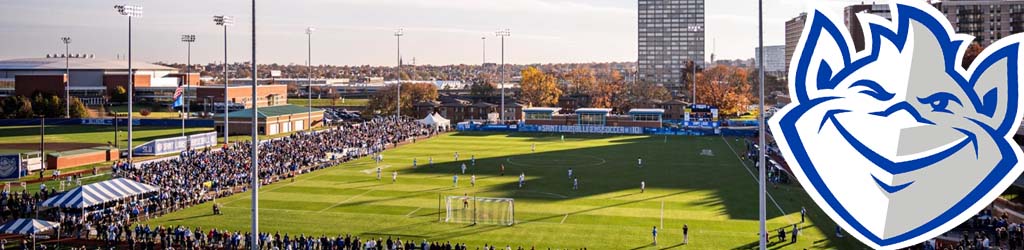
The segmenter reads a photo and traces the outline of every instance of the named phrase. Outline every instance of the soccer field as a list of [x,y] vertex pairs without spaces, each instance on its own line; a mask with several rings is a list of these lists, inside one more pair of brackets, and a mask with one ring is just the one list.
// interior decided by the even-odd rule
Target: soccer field
[[[286,181],[262,187],[260,194],[260,228],[262,232],[332,236],[350,234],[363,237],[398,237],[404,240],[465,242],[473,249],[484,245],[536,247],[540,249],[654,249],[677,248],[708,249],[748,249],[757,247],[757,188],[750,162],[742,163],[734,152],[742,153],[745,148],[741,140],[724,137],[566,135],[564,143],[556,134],[509,134],[453,133],[383,152],[384,161],[378,165],[369,157],[297,177],[296,182]],[[858,249],[865,248],[850,237],[834,237],[834,226],[801,189],[793,186],[769,187],[768,228],[772,236],[772,249]],[[457,224],[438,222],[444,215],[444,206],[439,204],[439,196],[464,195],[515,198],[515,226]],[[212,215],[210,202],[142,223],[153,225],[201,227],[243,231],[249,230],[250,194],[246,193],[217,200],[223,207],[223,215]],[[798,243],[779,242],[774,230],[784,226],[788,234],[794,223],[802,229]],[[570,166],[579,178],[580,188],[574,191],[566,173]],[[470,165],[466,175],[459,175],[458,187],[453,186],[453,175],[461,172],[461,163]],[[682,226],[689,225],[689,244],[682,246]],[[519,173],[526,173],[526,186],[520,190],[516,185]],[[800,223],[800,206],[806,206],[809,215],[806,223]],[[657,247],[652,245],[651,229],[656,225],[659,230]],[[476,187],[470,187],[469,173],[477,175]],[[378,166],[384,171],[382,181],[375,178]],[[644,158],[643,168],[637,168],[637,156]],[[392,171],[398,171],[397,183],[391,183]],[[640,193],[640,181],[646,181],[647,191]],[[713,156],[700,155],[703,149],[711,149]],[[501,163],[505,165],[505,176],[498,174]],[[454,152],[459,152],[460,162],[453,161]],[[474,167],[469,162],[471,154],[477,159]],[[427,167],[428,157],[433,157],[434,164]],[[413,158],[418,160],[419,167],[412,168]]]

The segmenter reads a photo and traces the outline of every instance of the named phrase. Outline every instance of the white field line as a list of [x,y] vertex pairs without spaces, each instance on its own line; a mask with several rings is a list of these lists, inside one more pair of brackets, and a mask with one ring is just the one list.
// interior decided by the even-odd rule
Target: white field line
[[329,207],[320,210],[317,212],[322,212],[345,203],[359,197],[368,193],[374,190],[375,189],[369,189],[364,192],[354,196],[349,197],[349,198],[335,204]]
[[[750,175],[755,183],[758,183],[759,180],[749,168],[745,162],[726,139],[725,140],[724,136],[720,138],[726,143],[726,144],[734,154],[744,167],[744,168]],[[786,214],[781,207],[766,188],[765,192],[767,196],[778,209],[782,215],[786,215]]]
[[408,217],[412,217],[413,214],[418,211],[422,209],[422,207],[419,207],[414,210],[410,212],[405,216]]

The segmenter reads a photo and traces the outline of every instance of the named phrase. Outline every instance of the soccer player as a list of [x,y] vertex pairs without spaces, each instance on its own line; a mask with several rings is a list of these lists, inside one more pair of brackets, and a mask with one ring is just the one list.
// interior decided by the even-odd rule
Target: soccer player
[[500,176],[504,176],[505,171],[505,167],[504,164],[501,164],[500,167]]
[[415,157],[413,160],[413,168],[416,168],[417,166],[417,160]]
[[453,176],[453,187],[457,187],[458,179],[458,175],[456,174],[454,175]]
[[455,152],[454,155],[454,160],[457,161],[458,161],[459,157],[459,153],[457,152]]
[[799,223],[804,223],[805,221],[806,210],[804,206],[803,208],[802,206],[800,214],[801,216],[801,222]]
[[568,177],[569,179],[573,179],[573,169],[570,167],[568,170]]
[[638,168],[642,168],[643,164],[643,159],[640,157],[637,158]]
[[461,168],[462,174],[465,174],[467,169],[467,167],[465,163],[462,163]]
[[382,170],[379,166],[377,169],[377,180],[380,181],[381,179],[381,172]]
[[392,182],[395,183],[397,179],[397,171],[394,171],[392,175]]
[[791,243],[796,243],[797,241],[798,234],[799,228],[798,229],[797,225],[793,225],[793,227],[791,231]]
[[578,190],[578,178],[573,178],[573,190]]
[[531,146],[531,152],[535,152],[536,144],[537,143],[533,143]]
[[471,187],[475,187],[476,177],[474,173],[472,176],[471,174]]
[[521,189],[524,185],[525,179],[525,174],[523,171],[519,177],[519,183],[518,187]]
[[685,223],[682,229],[683,231],[683,244],[688,244],[688,225],[686,224]]
[[471,155],[471,165],[474,166],[475,166],[475,155]]
[[565,141],[564,137],[565,139],[564,135],[565,134],[561,135],[561,141],[564,142]]
[[654,226],[652,232],[653,241],[653,245],[657,246],[657,226]]
[[641,187],[641,193],[644,193],[645,191],[645,181],[641,181],[640,185]]
[[428,159],[428,166],[432,166],[433,162],[432,156],[431,155]]

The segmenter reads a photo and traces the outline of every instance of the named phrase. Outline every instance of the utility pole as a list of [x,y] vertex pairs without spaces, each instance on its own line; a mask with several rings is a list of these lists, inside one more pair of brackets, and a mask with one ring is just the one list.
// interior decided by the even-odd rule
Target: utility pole
[[44,171],[47,166],[46,167],[46,163],[45,144],[45,115],[40,115],[40,149],[40,153],[42,169],[39,171]]

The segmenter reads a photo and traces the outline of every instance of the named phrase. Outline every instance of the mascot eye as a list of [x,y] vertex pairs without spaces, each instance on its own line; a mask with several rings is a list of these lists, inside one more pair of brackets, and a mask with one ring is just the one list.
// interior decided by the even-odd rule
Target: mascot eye
[[859,87],[863,87],[867,89],[858,92],[869,96],[877,100],[883,101],[887,101],[892,99],[896,95],[886,91],[881,85],[874,81],[868,80],[860,80],[851,84],[850,88]]
[[932,112],[938,112],[952,114],[954,113],[952,111],[948,110],[948,106],[951,101],[962,107],[961,101],[955,96],[949,93],[943,92],[939,92],[927,97],[921,98],[917,98],[920,103],[930,105],[932,109]]

